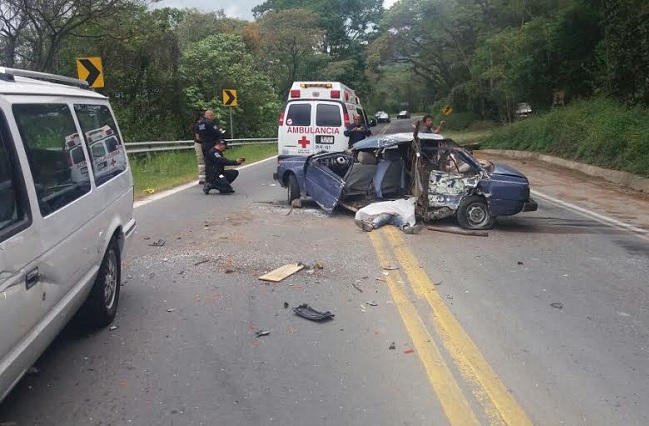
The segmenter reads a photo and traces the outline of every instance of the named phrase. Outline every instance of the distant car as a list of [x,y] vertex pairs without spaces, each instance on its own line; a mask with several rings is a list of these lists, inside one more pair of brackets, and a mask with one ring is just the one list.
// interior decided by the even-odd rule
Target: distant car
[[390,123],[391,120],[389,114],[385,112],[381,111],[382,112],[377,113],[376,118],[377,122],[380,123]]
[[515,113],[516,118],[525,118],[529,117],[532,113],[532,109],[529,103],[519,103],[516,108]]
[[415,213],[419,219],[427,221],[454,216],[464,229],[490,229],[495,225],[496,217],[537,210],[537,203],[531,199],[528,179],[518,171],[508,166],[475,159],[468,151],[451,140],[438,134],[419,133],[416,139],[412,133],[399,133],[366,138],[353,145],[352,152],[330,152],[317,154],[307,157],[289,157],[279,160],[274,178],[288,190],[289,205],[295,199],[308,196],[329,214],[337,205],[355,211],[373,202],[410,195],[417,198]]
[[405,110],[401,111],[397,114],[397,119],[409,119],[411,116],[409,111]]

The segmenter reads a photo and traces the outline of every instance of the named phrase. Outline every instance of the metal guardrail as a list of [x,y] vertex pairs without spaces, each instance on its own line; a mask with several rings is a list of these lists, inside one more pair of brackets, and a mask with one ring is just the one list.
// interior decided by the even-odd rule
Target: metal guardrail
[[[164,141],[142,142],[125,143],[126,150],[128,154],[183,150],[194,149],[194,140],[188,140],[186,141]],[[226,139],[229,147],[234,146],[238,146],[250,144],[266,144],[277,143],[277,138],[249,138],[247,139]]]

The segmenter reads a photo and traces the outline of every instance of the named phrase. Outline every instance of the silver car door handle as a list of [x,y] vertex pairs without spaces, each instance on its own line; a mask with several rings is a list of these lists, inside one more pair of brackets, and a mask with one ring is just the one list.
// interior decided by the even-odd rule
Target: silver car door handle
[[39,273],[38,268],[35,268],[27,273],[25,277],[25,281],[26,289],[28,290],[36,284],[39,280]]

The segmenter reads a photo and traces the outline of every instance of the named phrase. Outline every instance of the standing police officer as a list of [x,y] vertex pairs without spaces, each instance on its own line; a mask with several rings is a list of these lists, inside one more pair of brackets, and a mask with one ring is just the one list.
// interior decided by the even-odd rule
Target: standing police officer
[[202,151],[205,158],[206,158],[209,152],[214,146],[215,142],[222,139],[222,134],[217,124],[214,120],[215,116],[213,110],[209,109],[204,112],[204,118],[198,123],[197,128],[200,138],[202,146]]

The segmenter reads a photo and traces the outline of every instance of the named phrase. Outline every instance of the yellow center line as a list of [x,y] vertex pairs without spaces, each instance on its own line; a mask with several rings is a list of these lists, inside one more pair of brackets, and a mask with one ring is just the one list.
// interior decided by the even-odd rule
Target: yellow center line
[[[518,426],[532,425],[531,421],[518,403],[492,369],[476,345],[462,327],[436,290],[432,282],[416,258],[405,245],[404,241],[398,230],[393,227],[385,227],[388,240],[398,261],[412,286],[416,286],[424,296],[433,311],[432,317],[437,331],[441,338],[448,353],[455,361],[461,373],[469,380],[479,384],[486,393],[506,424]],[[476,396],[485,409],[486,413],[490,418],[490,407],[485,405],[479,391]]]
[[[414,344],[417,354],[438,397],[447,418],[452,425],[479,425],[478,420],[434,342],[424,323],[413,304],[408,298],[403,288],[399,283],[397,278],[399,274],[392,270],[386,278],[387,284],[407,330]],[[381,264],[385,266],[390,264],[390,259],[381,240],[380,231],[370,232],[370,238]]]

